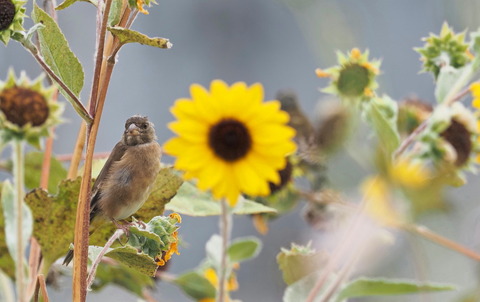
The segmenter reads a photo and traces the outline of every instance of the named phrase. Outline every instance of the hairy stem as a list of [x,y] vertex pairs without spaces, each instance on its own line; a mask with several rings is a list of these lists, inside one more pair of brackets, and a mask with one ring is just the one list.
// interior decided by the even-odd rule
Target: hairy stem
[[43,302],[49,302],[48,292],[47,292],[45,276],[43,274],[39,274],[37,280],[35,289],[34,302],[40,301],[39,300],[39,292],[41,291],[42,296],[43,298]]
[[222,239],[221,254],[220,270],[219,275],[218,285],[219,291],[217,299],[218,302],[223,302],[227,300],[226,296],[227,296],[226,284],[228,264],[227,253],[228,248],[231,234],[232,225],[232,221],[231,212],[226,200],[224,198],[221,202],[220,230],[221,235]]
[[[74,244],[75,246],[76,257],[74,257],[73,286],[73,302],[83,302],[86,300],[87,288],[87,273],[88,251],[89,225],[91,185],[91,180],[92,164],[95,144],[108,86],[113,68],[113,65],[107,65],[107,70],[103,77],[100,76],[102,72],[101,67],[103,64],[103,52],[105,40],[105,35],[107,22],[112,0],[106,0],[105,7],[103,14],[98,13],[99,19],[102,18],[101,26],[98,33],[99,37],[97,45],[97,50],[102,48],[102,52],[97,51],[96,63],[90,105],[91,113],[94,117],[93,122],[88,125],[86,133],[87,146],[84,172],[81,184],[76,219]],[[98,5],[100,11],[102,6]]]
[[14,145],[13,160],[14,170],[13,170],[15,182],[16,216],[17,214],[16,221],[17,222],[16,229],[17,252],[16,257],[16,278],[17,300],[20,302],[27,302],[26,295],[24,268],[24,262],[25,258],[24,256],[25,248],[23,242],[23,213],[24,185],[24,155],[23,153],[24,145],[23,141],[15,140]]
[[90,288],[94,280],[97,268],[102,259],[105,254],[115,241],[121,237],[121,236],[126,233],[121,229],[117,229],[107,242],[92,264],[90,272],[88,276],[87,283],[87,289],[91,289]]

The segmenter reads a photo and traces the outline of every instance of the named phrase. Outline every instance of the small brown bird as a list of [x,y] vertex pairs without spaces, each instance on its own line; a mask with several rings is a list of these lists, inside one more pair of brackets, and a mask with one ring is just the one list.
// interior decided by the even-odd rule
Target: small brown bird
[[[122,138],[115,146],[95,182],[92,191],[92,197],[90,205],[90,223],[96,216],[112,220],[118,226],[117,221],[125,219],[135,213],[145,202],[153,188],[153,184],[160,169],[160,160],[162,153],[161,147],[156,141],[154,126],[146,117],[135,115],[126,120],[124,132]],[[73,250],[70,250],[62,263],[67,266],[73,258]]]

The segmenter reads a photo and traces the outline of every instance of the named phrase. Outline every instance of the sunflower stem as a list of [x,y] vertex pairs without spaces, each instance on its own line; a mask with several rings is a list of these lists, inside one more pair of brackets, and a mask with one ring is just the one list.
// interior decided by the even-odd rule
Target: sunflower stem
[[24,254],[25,248],[23,242],[23,218],[24,178],[24,157],[23,153],[24,145],[23,141],[19,140],[14,140],[13,165],[13,171],[15,182],[14,184],[15,188],[16,212],[16,238],[17,245],[16,264],[16,279],[17,301],[22,302],[26,302],[26,294],[24,270]]
[[227,253],[231,234],[232,224],[231,210],[226,200],[222,198],[221,204],[220,227],[220,231],[222,239],[221,254],[220,270],[219,275],[219,284],[218,286],[219,290],[217,298],[217,302],[222,302],[226,301],[227,292],[226,285],[227,274],[228,264],[228,257]]

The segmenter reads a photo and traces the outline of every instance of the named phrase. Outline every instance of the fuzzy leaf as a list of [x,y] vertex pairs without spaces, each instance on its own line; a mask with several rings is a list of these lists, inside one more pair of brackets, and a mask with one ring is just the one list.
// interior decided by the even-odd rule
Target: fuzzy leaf
[[[44,153],[40,152],[30,152],[25,155],[25,170],[29,172],[25,176],[25,184],[28,189],[36,188],[40,186],[40,181],[42,169]],[[49,176],[48,192],[53,194],[57,192],[60,181],[66,178],[67,172],[60,161],[58,161],[55,157],[51,157],[51,160]],[[12,162],[10,160],[7,164],[7,167],[11,170],[12,166]]]
[[[4,272],[8,276],[12,279],[16,278],[15,277],[15,265],[14,261],[10,255],[6,242],[5,225],[4,213],[3,211],[2,202],[0,202],[0,270]],[[0,183],[0,193],[1,191],[1,186],[4,183]]]
[[[316,283],[320,275],[319,271],[311,274],[304,277],[288,286],[285,291],[283,298],[283,302],[293,302],[306,301],[309,294],[312,289]],[[321,296],[323,293],[325,288],[327,288],[332,281],[333,274],[328,277],[324,287],[319,292],[317,296],[312,302],[317,302],[324,301],[326,300],[321,300]]]
[[[38,30],[38,38],[40,46],[40,51],[47,64],[54,72],[69,88],[74,94],[78,97],[83,87],[84,81],[84,74],[82,66],[78,59],[70,49],[68,43],[60,29],[55,21],[35,3],[34,4],[32,18],[34,22],[43,24],[45,27]],[[60,88],[60,92],[68,99],[70,99],[63,89]]]
[[118,261],[123,264],[132,269],[148,276],[155,276],[156,271],[158,267],[156,263],[153,258],[142,252],[138,252],[138,250],[131,246],[122,246],[124,247],[115,248],[104,255]]
[[122,12],[123,2],[122,0],[113,0],[111,6],[109,14],[108,23],[108,25],[113,26],[117,25],[119,23],[121,16]]
[[[1,200],[3,211],[5,226],[6,242],[10,255],[16,255],[17,249],[17,218],[16,220],[18,210],[16,204],[14,189],[8,180],[3,183],[2,189]],[[29,241],[32,234],[32,213],[26,204],[22,202],[22,232],[23,246],[27,247]],[[23,267],[24,263],[21,264],[14,263]],[[12,258],[16,261],[15,257]]]
[[391,295],[412,294],[426,292],[433,292],[454,290],[456,287],[450,284],[429,283],[419,283],[415,280],[387,279],[378,278],[374,279],[364,278],[359,278],[345,285],[339,293],[337,297],[336,302],[344,301],[349,298],[371,296],[386,296]]
[[150,221],[154,217],[159,215],[163,215],[165,209],[165,205],[169,203],[172,198],[176,195],[183,182],[182,178],[175,174],[172,167],[166,167],[162,168],[157,176],[153,189],[144,205],[137,212],[134,216],[138,219],[144,221]]
[[32,211],[34,220],[33,231],[33,235],[38,241],[42,249],[42,255],[47,263],[52,263],[63,255],[68,251],[70,243],[73,239],[73,232],[75,224],[77,202],[80,186],[81,178],[73,180],[64,180],[59,186],[59,190],[57,195],[49,195],[46,191],[39,188],[33,190],[27,194],[25,201],[30,207]]
[[187,294],[193,298],[198,301],[202,299],[214,299],[216,294],[215,288],[207,279],[196,272],[190,272],[182,275],[177,278],[174,282]]
[[[207,216],[220,215],[221,211],[220,203],[214,200],[210,193],[200,191],[192,184],[185,181],[178,191],[176,196],[172,198],[170,203],[166,204],[165,209],[191,216]],[[276,213],[275,209],[266,206],[259,203],[242,198],[240,199],[233,211],[233,213],[241,215],[259,213]]]
[[207,258],[208,258],[214,267],[218,269],[220,267],[221,257],[221,251],[220,247],[222,246],[222,237],[217,234],[213,234],[207,242],[205,247],[206,251]]
[[295,244],[292,244],[292,248],[289,250],[282,248],[282,250],[277,256],[277,261],[279,268],[282,272],[284,281],[288,286],[325,266],[327,259],[326,254],[317,252],[309,247],[311,246],[299,246]]
[[7,274],[5,274],[0,268],[0,301],[11,302],[15,301],[14,300],[15,295],[14,290],[14,284]]
[[397,128],[397,106],[395,102],[385,95],[382,99],[373,99],[368,104],[365,111],[367,116],[368,121],[372,126],[378,137],[379,143],[384,149],[389,156],[395,151],[399,144],[399,134]]
[[172,45],[167,38],[163,38],[157,37],[151,38],[147,36],[136,31],[120,27],[115,26],[106,28],[115,36],[119,39],[121,44],[134,43],[138,43],[155,47],[160,48],[168,49],[172,47]]
[[438,103],[442,103],[454,84],[457,80],[464,69],[457,69],[451,66],[447,65],[441,68],[437,79],[437,83],[435,89],[435,97]]
[[242,238],[238,238],[233,241],[229,247],[227,252],[229,257],[230,262],[234,263],[244,261],[255,257],[259,254],[262,245],[260,240],[255,237],[246,237]]

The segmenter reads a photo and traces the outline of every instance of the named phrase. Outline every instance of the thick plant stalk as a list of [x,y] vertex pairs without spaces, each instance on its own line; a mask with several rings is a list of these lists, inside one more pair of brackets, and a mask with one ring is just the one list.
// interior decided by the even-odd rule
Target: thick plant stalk
[[24,142],[19,140],[14,141],[13,163],[14,169],[15,189],[16,211],[16,228],[17,254],[15,255],[16,259],[16,279],[17,301],[22,302],[27,302],[26,295],[27,293],[24,272],[24,256],[25,248],[23,242],[23,219],[24,179]]
[[227,293],[226,284],[228,264],[228,257],[227,253],[231,234],[232,225],[232,221],[231,212],[227,202],[224,198],[221,202],[220,228],[220,232],[222,238],[220,270],[219,275],[218,286],[219,290],[217,300],[218,302],[222,302],[227,301],[226,299]]

